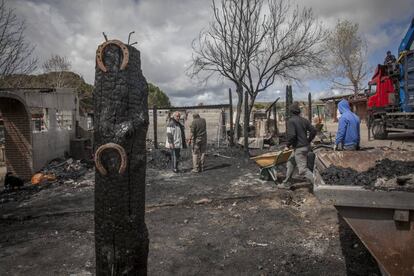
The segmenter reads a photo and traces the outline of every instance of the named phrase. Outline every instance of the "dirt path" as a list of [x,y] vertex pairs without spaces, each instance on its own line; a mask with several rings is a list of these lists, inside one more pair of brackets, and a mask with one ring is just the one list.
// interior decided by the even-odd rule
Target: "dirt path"
[[[147,174],[147,212],[146,219],[150,235],[149,275],[348,275],[380,275],[369,254],[345,224],[338,220],[335,209],[330,206],[322,206],[305,188],[294,191],[278,190],[273,183],[259,180],[257,166],[237,158],[223,158],[210,155],[208,159],[207,170],[201,174],[190,174],[190,162],[184,162],[182,174],[174,174],[168,170],[149,168]],[[89,275],[94,273],[93,175],[90,171],[84,178],[74,183],[55,184],[36,192],[24,192],[14,195],[0,195],[0,275]]]

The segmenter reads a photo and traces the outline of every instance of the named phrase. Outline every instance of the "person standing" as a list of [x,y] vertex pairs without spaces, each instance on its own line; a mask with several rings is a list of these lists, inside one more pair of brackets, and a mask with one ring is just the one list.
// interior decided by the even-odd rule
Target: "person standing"
[[340,115],[338,126],[338,130],[336,135],[335,144],[335,149],[342,150],[358,150],[360,145],[360,120],[358,116],[351,111],[349,104],[347,100],[343,99],[338,104],[338,108]]
[[313,174],[307,166],[308,154],[310,150],[310,143],[316,135],[317,131],[308,120],[300,116],[300,108],[298,102],[294,102],[290,107],[291,116],[287,123],[287,138],[288,142],[285,150],[294,149],[288,160],[287,165],[287,171],[285,180],[280,185],[279,183],[278,188],[282,188],[289,189],[290,187],[289,181],[296,167],[298,168],[299,174],[307,179],[313,184],[314,182]]
[[205,158],[205,154],[207,146],[207,141],[206,120],[200,117],[199,113],[193,113],[193,121],[190,127],[191,133],[189,141],[189,144],[193,143],[192,144],[193,168],[192,172],[198,173],[203,171],[204,167]]
[[172,166],[173,172],[177,173],[179,172],[178,167],[178,161],[180,157],[180,152],[182,148],[186,148],[185,136],[184,127],[180,122],[180,118],[181,116],[180,112],[176,111],[170,119],[167,125],[167,130],[166,147],[170,149],[171,153]]
[[386,56],[384,61],[384,65],[388,65],[391,64],[396,63],[396,59],[394,55],[391,54],[391,51],[387,51]]

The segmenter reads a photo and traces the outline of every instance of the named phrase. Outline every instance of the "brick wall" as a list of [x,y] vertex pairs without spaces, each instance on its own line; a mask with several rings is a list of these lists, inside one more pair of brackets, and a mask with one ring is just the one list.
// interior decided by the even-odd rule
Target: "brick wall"
[[18,100],[6,98],[0,98],[0,108],[4,124],[5,132],[5,150],[7,170],[24,179],[29,180],[33,172],[32,157],[32,145],[30,121],[26,110],[23,104]]

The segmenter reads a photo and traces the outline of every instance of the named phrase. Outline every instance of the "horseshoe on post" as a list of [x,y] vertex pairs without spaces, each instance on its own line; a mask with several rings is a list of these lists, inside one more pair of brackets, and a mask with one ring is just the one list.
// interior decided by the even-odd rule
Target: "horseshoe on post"
[[98,48],[96,52],[96,61],[97,65],[103,72],[107,72],[107,69],[103,61],[103,58],[104,50],[108,45],[113,44],[117,46],[122,50],[123,54],[123,59],[121,64],[120,69],[121,70],[125,69],[128,63],[129,59],[129,52],[127,46],[120,41],[118,40],[110,40],[105,42],[98,46]]
[[113,143],[108,143],[103,145],[102,145],[96,150],[95,157],[95,165],[97,169],[100,173],[102,175],[107,175],[107,171],[102,165],[101,160],[101,156],[102,152],[108,149],[114,149],[117,151],[121,158],[121,164],[118,171],[119,174],[123,174],[125,171],[127,164],[127,156],[125,151],[123,147],[117,144]]

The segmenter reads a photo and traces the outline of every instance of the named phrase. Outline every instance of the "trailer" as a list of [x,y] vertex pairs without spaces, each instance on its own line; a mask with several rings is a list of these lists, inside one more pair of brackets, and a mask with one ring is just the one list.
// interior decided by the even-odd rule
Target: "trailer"
[[378,148],[364,151],[342,152],[323,150],[317,151],[314,171],[315,179],[314,194],[322,203],[334,205],[338,212],[360,239],[378,263],[383,275],[414,275],[414,192],[402,191],[387,191],[371,189],[356,185],[343,186],[337,185],[326,185],[320,174],[331,165],[347,168],[351,168],[359,172],[363,172],[374,166],[378,160],[387,158],[391,160],[414,161],[414,152],[403,152],[395,150]]

